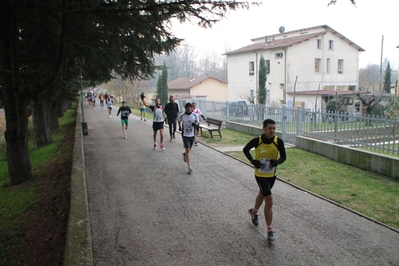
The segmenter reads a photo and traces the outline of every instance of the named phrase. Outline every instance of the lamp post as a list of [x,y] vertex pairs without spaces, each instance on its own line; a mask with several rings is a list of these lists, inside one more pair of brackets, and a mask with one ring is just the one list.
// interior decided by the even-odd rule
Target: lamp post
[[83,62],[84,64],[84,59],[77,58],[75,61],[77,65],[79,68],[79,76],[81,91],[80,95],[81,101],[82,123],[81,121],[82,127],[83,136],[84,135],[88,135],[88,129],[87,124],[85,121],[84,116],[83,99],[83,92],[82,77],[83,79],[82,72],[82,67],[81,69]]

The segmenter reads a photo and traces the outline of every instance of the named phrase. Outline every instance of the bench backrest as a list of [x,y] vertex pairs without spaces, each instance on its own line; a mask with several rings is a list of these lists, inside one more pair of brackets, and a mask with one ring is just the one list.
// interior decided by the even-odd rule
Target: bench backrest
[[211,118],[208,117],[206,120],[206,122],[209,124],[207,125],[211,124],[216,125],[220,127],[221,126],[223,121]]

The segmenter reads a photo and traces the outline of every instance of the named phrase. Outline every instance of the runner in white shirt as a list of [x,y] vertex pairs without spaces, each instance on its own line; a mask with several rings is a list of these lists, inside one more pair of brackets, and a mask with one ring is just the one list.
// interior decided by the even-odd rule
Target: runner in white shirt
[[165,115],[164,110],[160,103],[160,98],[156,98],[155,101],[155,106],[153,105],[149,105],[146,100],[144,102],[145,106],[149,107],[153,112],[154,116],[153,123],[153,130],[154,150],[158,149],[157,148],[157,144],[156,140],[158,129],[160,132],[160,144],[161,150],[165,150],[164,144],[163,143],[164,135],[163,133],[164,129],[164,125]]
[[[197,117],[198,122],[199,120],[200,115],[205,121],[206,119],[199,108],[196,107],[196,102],[192,102],[192,108],[193,112]],[[199,122],[196,127],[195,134],[194,145],[197,146],[198,146],[197,140],[199,129]]]
[[198,124],[198,118],[192,111],[192,104],[190,103],[186,103],[185,108],[185,113],[181,114],[179,117],[178,125],[179,123],[179,129],[182,133],[182,138],[185,151],[183,154],[183,158],[186,163],[187,161],[188,169],[188,173],[191,173],[193,171],[192,167],[190,163],[190,151],[192,147],[194,141],[195,135],[195,131],[196,127]]
[[113,96],[109,95],[106,99],[106,104],[108,112],[109,118],[111,118],[112,110],[113,100]]

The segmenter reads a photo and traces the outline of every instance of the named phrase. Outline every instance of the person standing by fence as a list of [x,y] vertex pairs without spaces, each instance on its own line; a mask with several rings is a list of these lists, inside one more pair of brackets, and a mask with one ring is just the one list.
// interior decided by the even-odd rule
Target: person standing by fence
[[[254,167],[255,178],[259,187],[258,195],[256,196],[255,203],[253,208],[248,209],[248,213],[250,214],[252,222],[255,226],[258,226],[258,210],[265,201],[264,212],[267,228],[267,240],[272,242],[275,238],[275,234],[272,227],[273,213],[272,209],[273,203],[273,199],[271,190],[276,180],[277,172],[277,166],[286,160],[286,153],[283,140],[275,136],[276,122],[270,118],[263,121],[263,134],[258,137],[253,138],[243,149],[244,154]],[[251,148],[255,148],[255,158],[254,160],[250,152]]]
[[[196,102],[192,102],[191,105],[192,103],[192,110],[193,112],[197,117],[198,122],[200,120],[199,117],[202,117],[205,121],[206,119],[199,108],[197,108]],[[198,137],[199,127],[199,122],[196,126],[195,131],[195,136],[194,145],[197,146],[198,146],[197,137]]]
[[147,121],[146,120],[146,104],[145,104],[146,102],[144,93],[141,93],[140,95],[140,99],[138,105],[140,110],[140,114],[141,120]]

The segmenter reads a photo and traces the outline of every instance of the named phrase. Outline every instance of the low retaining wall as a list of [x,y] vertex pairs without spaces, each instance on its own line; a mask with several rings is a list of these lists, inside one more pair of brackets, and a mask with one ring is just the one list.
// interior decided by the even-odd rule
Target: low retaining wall
[[92,251],[90,225],[88,204],[85,175],[85,164],[83,144],[83,135],[81,119],[82,119],[80,100],[77,110],[77,114],[75,132],[75,141],[73,155],[73,160],[71,178],[70,208],[66,241],[64,259],[63,265],[68,266],[89,266],[93,265],[92,256]]
[[[325,157],[341,163],[349,165],[368,171],[377,173],[394,178],[399,179],[399,158],[392,157],[361,150],[339,145],[332,143],[304,137],[295,137],[295,144],[296,147]],[[263,132],[261,128],[229,121],[226,121],[226,128],[249,134],[255,136],[262,134]],[[281,137],[281,132],[276,132],[277,136]]]
[[306,150],[344,164],[350,165],[365,170],[382,174],[394,178],[399,179],[399,159],[383,155],[348,147],[343,147],[337,144],[315,140],[310,138],[300,137],[296,137],[296,141],[295,146],[301,149]]

